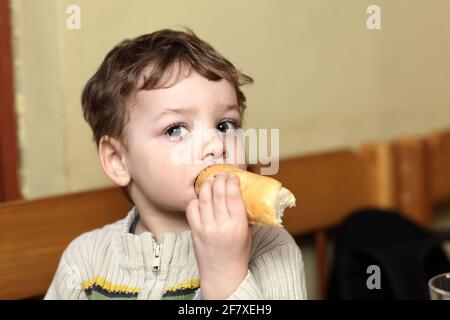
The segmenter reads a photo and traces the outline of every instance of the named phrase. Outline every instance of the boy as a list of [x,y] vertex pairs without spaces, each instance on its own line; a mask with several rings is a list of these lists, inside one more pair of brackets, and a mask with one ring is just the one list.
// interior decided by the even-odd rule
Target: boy
[[[252,82],[251,78],[237,70],[232,64],[190,30],[184,32],[165,29],[121,43],[109,52],[98,70],[86,85],[82,95],[82,105],[85,119],[92,128],[103,169],[112,181],[121,187],[134,206],[125,219],[79,236],[63,253],[55,276],[45,298],[56,299],[306,299],[305,284],[301,252],[292,237],[282,228],[270,228],[248,224],[239,186],[239,178],[222,174],[202,184],[198,196],[194,189],[195,178],[206,167],[236,159],[244,152],[242,146],[225,144],[225,139],[241,126],[246,99],[239,87]],[[178,156],[187,159],[189,154],[191,162],[178,163]],[[234,161],[230,163],[246,170],[246,164]],[[199,147],[191,150],[194,142],[200,140]]]

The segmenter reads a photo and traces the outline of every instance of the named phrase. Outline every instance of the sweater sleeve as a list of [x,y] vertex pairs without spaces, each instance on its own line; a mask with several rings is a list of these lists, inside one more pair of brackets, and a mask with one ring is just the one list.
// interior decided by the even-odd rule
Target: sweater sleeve
[[300,249],[295,243],[288,243],[278,247],[274,248],[264,253],[251,262],[247,276],[237,289],[231,295],[228,300],[256,300],[260,299],[275,300],[294,300],[307,299],[304,271],[304,266]]
[[77,266],[69,264],[64,256],[63,256],[60,261],[55,275],[47,292],[43,300],[87,300],[87,297],[82,287],[82,281],[80,272]]
[[88,251],[84,244],[85,235],[81,235],[70,243],[68,247],[64,251],[60,259],[56,272],[44,298],[44,300],[87,300],[87,296],[83,288],[83,279],[82,274],[86,272],[81,267],[84,265],[88,258]]
[[[226,300],[240,299],[245,300],[243,299],[250,300],[263,300],[264,298],[261,293],[261,291],[254,280],[252,274],[249,269],[246,277],[240,285],[239,288]],[[193,300],[203,300],[200,287],[196,292]],[[243,296],[241,297],[235,295],[237,294]]]
[[[288,243],[276,248],[271,249],[258,257],[251,263],[246,277],[235,291],[229,296],[227,300],[306,300],[307,296],[303,262],[301,252],[298,246],[294,243]],[[201,289],[197,289],[194,300],[202,300]]]

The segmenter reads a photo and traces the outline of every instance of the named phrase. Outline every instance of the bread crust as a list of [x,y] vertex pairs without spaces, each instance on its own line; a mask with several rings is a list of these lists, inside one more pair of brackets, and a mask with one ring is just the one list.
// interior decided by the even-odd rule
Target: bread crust
[[280,182],[275,179],[265,176],[260,175],[244,170],[232,165],[224,164],[219,164],[207,168],[200,173],[196,180],[194,187],[198,196],[200,187],[207,178],[216,176],[220,171],[224,171],[230,174],[236,174],[239,178],[242,197],[246,208],[249,223],[254,224],[258,224],[266,226],[281,226],[281,219],[277,218],[276,207],[276,203],[278,195],[282,186]]

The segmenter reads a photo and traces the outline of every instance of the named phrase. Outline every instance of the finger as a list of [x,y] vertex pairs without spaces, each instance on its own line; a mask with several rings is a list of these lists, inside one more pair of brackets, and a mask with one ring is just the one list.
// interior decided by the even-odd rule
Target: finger
[[186,209],[186,216],[191,229],[194,230],[199,230],[201,226],[201,220],[199,206],[199,201],[197,198],[190,201]]
[[238,175],[232,175],[228,180],[226,192],[227,194],[227,205],[230,216],[238,218],[247,220],[246,210],[245,205],[242,198],[240,186],[240,181]]
[[248,226],[248,234],[250,241],[250,245],[252,241],[253,230],[253,226],[254,225],[250,224]]
[[215,219],[219,221],[223,221],[225,219],[229,219],[230,217],[227,206],[226,197],[226,186],[228,175],[226,172],[220,172],[216,178],[214,182],[213,189],[213,195],[214,215]]
[[205,180],[201,186],[199,193],[199,207],[201,220],[202,224],[209,224],[214,222],[214,212],[212,200],[212,188],[213,178],[210,177]]

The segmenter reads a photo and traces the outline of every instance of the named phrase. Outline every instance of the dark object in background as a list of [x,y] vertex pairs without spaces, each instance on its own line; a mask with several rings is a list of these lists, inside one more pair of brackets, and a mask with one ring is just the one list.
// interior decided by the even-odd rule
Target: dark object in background
[[[438,274],[450,271],[450,262],[442,248],[443,239],[450,239],[450,232],[431,232],[420,227],[404,217],[399,212],[375,209],[365,209],[353,212],[337,229],[335,235],[335,249],[328,286],[328,299],[430,299],[427,283],[429,279]],[[379,266],[381,278],[381,289],[368,289],[367,280],[373,273],[367,273],[367,268],[371,265]]]

